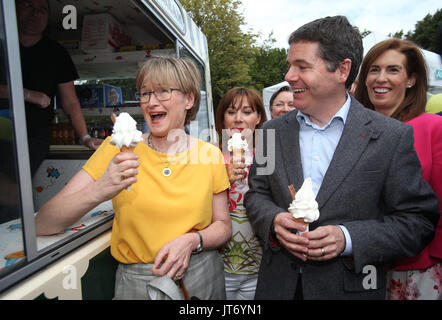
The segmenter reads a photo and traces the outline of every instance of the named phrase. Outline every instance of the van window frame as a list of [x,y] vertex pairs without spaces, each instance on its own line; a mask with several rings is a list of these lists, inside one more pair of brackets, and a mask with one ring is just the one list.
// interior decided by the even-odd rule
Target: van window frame
[[[7,77],[9,81],[10,99],[13,106],[14,134],[16,141],[16,154],[21,207],[19,214],[22,220],[23,232],[23,246],[25,253],[24,261],[16,268],[11,268],[11,272],[6,272],[4,276],[0,277],[0,294],[4,291],[26,278],[88,242],[108,230],[112,227],[113,219],[105,219],[86,229],[42,249],[38,250],[35,223],[35,211],[33,199],[32,180],[29,160],[28,145],[21,65],[19,51],[20,53],[15,5],[15,1],[1,1],[1,7],[4,19],[7,67]],[[175,42],[176,56],[180,56],[179,48],[184,47],[203,68],[202,80],[206,78],[207,66],[205,61],[184,41],[184,37],[171,26],[171,21],[162,17],[147,1],[137,0],[131,0],[137,4],[147,19],[151,19],[165,35]],[[207,80],[201,85],[207,90]],[[207,100],[207,109],[211,105]],[[207,122],[210,126],[210,117]]]

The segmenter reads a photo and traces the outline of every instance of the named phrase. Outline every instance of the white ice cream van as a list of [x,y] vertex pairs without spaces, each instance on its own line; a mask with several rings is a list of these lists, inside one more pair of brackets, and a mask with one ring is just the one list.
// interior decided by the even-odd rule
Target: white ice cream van
[[[0,299],[112,299],[117,262],[110,255],[109,247],[113,213],[112,202],[106,202],[91,211],[79,221],[56,236],[36,237],[34,215],[45,202],[57,193],[82,166],[93,152],[80,144],[61,107],[55,103],[55,115],[51,132],[50,153],[32,178],[29,162],[28,145],[15,0],[0,0],[0,68],[3,87],[0,103],[0,143],[9,146],[10,152],[1,153],[0,172]],[[140,130],[147,130],[140,109],[134,101],[135,85],[134,79],[138,68],[143,61],[154,55],[167,55],[190,58],[196,63],[203,79],[201,90],[202,96],[200,107],[194,127],[190,126],[189,133],[212,143],[216,139],[215,135],[207,39],[177,0],[49,0],[49,22],[46,34],[67,49],[74,63],[80,78],[75,83],[83,114],[91,136],[103,138],[111,133],[110,114],[128,112],[138,121]]]

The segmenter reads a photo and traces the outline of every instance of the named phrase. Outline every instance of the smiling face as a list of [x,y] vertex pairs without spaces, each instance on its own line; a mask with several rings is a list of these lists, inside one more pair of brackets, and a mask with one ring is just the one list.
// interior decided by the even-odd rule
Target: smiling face
[[[161,101],[152,93],[148,102],[140,102],[140,106],[142,110],[146,123],[154,136],[161,137],[165,137],[172,129],[184,129],[186,115],[187,111],[191,109],[194,102],[193,94],[185,94],[178,90],[173,90],[169,100]],[[180,88],[177,85],[153,85],[149,83],[143,83],[140,89],[140,94],[154,91],[158,89]]]
[[271,118],[275,118],[289,112],[290,111],[294,109],[295,109],[295,107],[293,103],[293,93],[288,91],[284,91],[279,93],[276,97],[273,102],[273,104],[271,107]]
[[413,86],[415,83],[415,75],[408,76],[406,66],[407,63],[406,56],[397,50],[390,49],[381,54],[369,67],[365,83],[368,92],[368,96],[376,111],[383,113],[384,115],[391,116],[405,98],[407,88]]
[[229,130],[228,131],[229,136],[232,136],[234,132],[239,132],[246,136],[254,131],[256,127],[261,121],[261,115],[257,112],[256,108],[249,103],[248,99],[244,96],[238,96],[233,102],[224,112],[224,128]]
[[318,56],[318,42],[299,41],[291,44],[288,54],[287,60],[289,69],[285,77],[285,79],[290,85],[293,90],[294,104],[297,109],[308,115],[319,117],[323,114],[327,114],[336,109],[333,114],[345,103],[345,84],[348,74],[343,74],[343,70],[339,66],[336,71],[330,72],[327,68],[326,62]]

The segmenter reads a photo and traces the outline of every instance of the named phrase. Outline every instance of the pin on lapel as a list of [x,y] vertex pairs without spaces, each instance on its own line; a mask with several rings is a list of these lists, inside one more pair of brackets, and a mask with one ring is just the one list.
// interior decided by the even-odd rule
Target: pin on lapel
[[[373,140],[378,139],[378,138],[380,134],[380,132],[376,130],[370,130],[368,134],[369,138],[369,139]],[[360,131],[359,136],[364,139],[367,137],[361,132]]]

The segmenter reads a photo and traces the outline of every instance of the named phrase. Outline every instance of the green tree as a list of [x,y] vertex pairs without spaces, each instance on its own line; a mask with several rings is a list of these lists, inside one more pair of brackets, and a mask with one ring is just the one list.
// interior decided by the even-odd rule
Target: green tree
[[429,14],[426,15],[423,20],[418,21],[415,26],[415,29],[412,33],[411,31],[406,34],[405,38],[412,41],[424,49],[435,52],[437,50],[437,46],[438,41],[437,36],[437,29],[439,25],[442,21],[442,9],[438,9],[433,15]]
[[365,31],[360,32],[362,38],[366,37],[367,36],[372,33],[372,31],[365,29],[363,30]]
[[241,30],[241,26],[245,25],[244,18],[238,13],[238,9],[241,2],[238,0],[180,0],[180,2],[194,21],[200,28],[207,38],[211,73],[212,91],[215,109],[219,101],[226,91],[235,86],[244,86],[250,84],[251,80],[249,72],[251,61],[256,49],[252,46],[256,41],[257,35],[252,33],[245,33]]
[[388,37],[393,38],[404,39],[404,31],[402,30],[399,31],[394,33],[390,33],[389,32]]
[[271,33],[261,46],[256,48],[254,58],[251,62],[250,67],[251,82],[250,85],[261,92],[263,88],[284,81],[284,77],[287,71],[287,49],[281,48],[273,48],[274,44],[276,41],[273,37],[273,33]]

